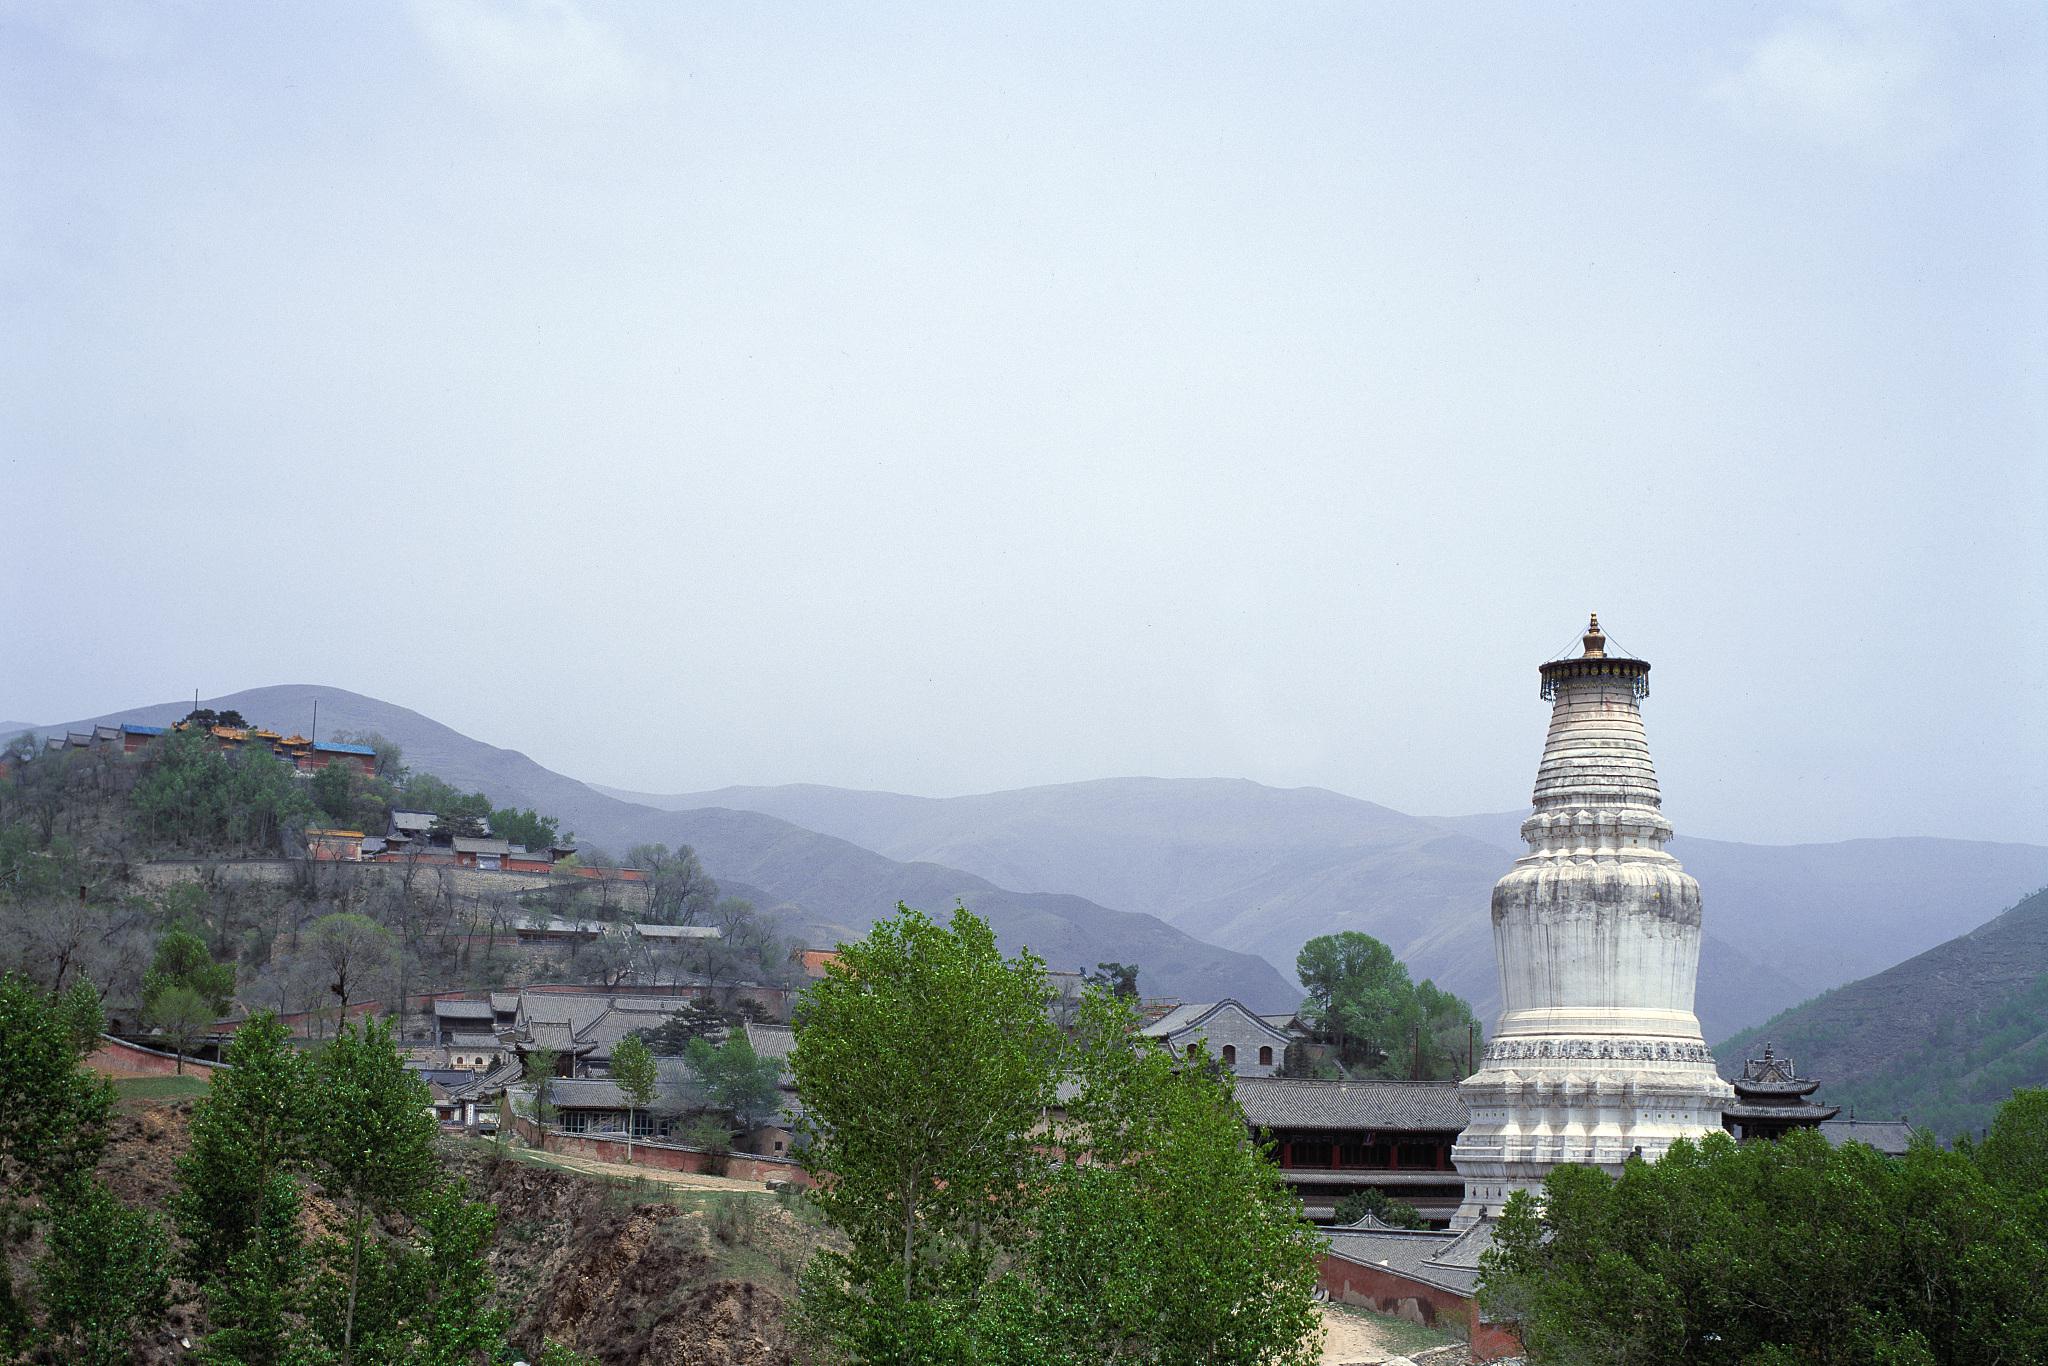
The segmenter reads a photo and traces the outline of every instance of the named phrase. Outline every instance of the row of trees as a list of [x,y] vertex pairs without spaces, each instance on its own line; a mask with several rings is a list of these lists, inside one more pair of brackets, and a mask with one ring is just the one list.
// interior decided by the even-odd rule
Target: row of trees
[[1814,1131],[1796,1131],[1780,1141],[1737,1144],[1722,1134],[1676,1144],[1655,1164],[1632,1159],[1617,1180],[1584,1165],[1560,1167],[1545,1181],[1542,1201],[1511,1195],[1483,1268],[1480,1299],[1492,1316],[1517,1321],[1533,1362],[1660,1366],[1667,1362],[1916,1366],[1999,1366],[2048,1360],[2048,1090],[2018,1091],[2000,1110],[1985,1141],[1943,1150],[1925,1133],[1902,1158],[1890,1159],[1859,1143],[1836,1148]]
[[[198,1357],[209,1366],[471,1366],[508,1361],[507,1324],[486,1261],[495,1216],[438,1162],[430,1098],[380,1025],[350,1026],[312,1055],[298,1050],[276,1018],[262,1013],[245,1023],[191,1118],[190,1147],[179,1160],[169,1222],[123,1205],[94,1174],[107,1145],[111,1087],[81,1066],[102,1025],[93,992],[85,983],[56,998],[12,975],[0,978],[0,1233],[0,1358],[28,1351],[101,1366],[130,1360],[134,1340],[161,1322],[179,1277],[196,1289],[208,1323]],[[6,1274],[14,1249],[41,1234],[33,1297],[17,1295]],[[565,1366],[576,1359],[556,1349],[542,1359]]]
[[1052,1022],[1043,963],[1027,953],[1004,959],[987,924],[961,908],[946,926],[901,906],[862,941],[849,945],[799,1005],[792,1060],[808,1166],[834,1174],[814,1197],[845,1243],[816,1256],[802,1279],[801,1318],[828,1349],[854,1362],[1067,1364],[1125,1362],[1307,1363],[1315,1360],[1317,1236],[1262,1151],[1250,1142],[1226,1077],[1135,1041],[1129,1002],[1098,988],[1083,998],[1071,1037]]

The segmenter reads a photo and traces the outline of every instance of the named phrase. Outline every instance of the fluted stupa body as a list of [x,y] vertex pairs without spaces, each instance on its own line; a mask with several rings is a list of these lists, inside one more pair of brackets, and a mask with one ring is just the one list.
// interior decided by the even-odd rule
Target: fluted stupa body
[[1663,848],[1674,832],[1665,818],[1638,702],[1647,693],[1648,663],[1606,655],[1596,616],[1580,657],[1542,665],[1543,693],[1554,705],[1534,792],[1534,812],[1521,828],[1529,849],[1493,889],[1492,920],[1504,1008],[1477,1071],[1461,1087],[1470,1118],[1452,1153],[1467,1189],[1454,1229],[1497,1214],[1512,1190],[1536,1188],[1557,1164],[1590,1163],[1616,1173],[1633,1151],[1654,1159],[1675,1140],[1718,1130],[1732,1091],[1719,1077],[1693,1010],[1702,916],[1699,886]]

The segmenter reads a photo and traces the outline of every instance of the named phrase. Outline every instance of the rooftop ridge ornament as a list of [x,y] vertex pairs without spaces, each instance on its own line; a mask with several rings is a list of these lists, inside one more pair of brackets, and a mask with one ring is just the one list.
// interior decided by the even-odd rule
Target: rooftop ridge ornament
[[1597,613],[1592,613],[1581,643],[1583,652],[1580,656],[1547,661],[1538,667],[1541,680],[1539,695],[1545,701],[1554,699],[1559,681],[1572,678],[1610,676],[1626,681],[1636,699],[1647,696],[1650,664],[1643,660],[1606,654],[1607,637],[1600,628]]

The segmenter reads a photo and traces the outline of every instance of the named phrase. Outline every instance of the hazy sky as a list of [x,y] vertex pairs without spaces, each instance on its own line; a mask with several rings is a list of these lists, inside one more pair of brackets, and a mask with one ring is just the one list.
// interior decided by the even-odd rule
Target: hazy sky
[[1526,800],[1546,721],[1534,671],[1598,610],[1618,643],[1656,663],[1648,722],[1680,830],[1768,841],[1911,833],[2048,841],[2048,10],[2039,5],[917,5],[0,3],[0,586],[0,719],[50,722],[173,697],[283,682],[328,682],[409,706],[582,778],[657,791],[798,780],[941,794],[1141,772],[1323,785],[1426,814],[1507,808]]

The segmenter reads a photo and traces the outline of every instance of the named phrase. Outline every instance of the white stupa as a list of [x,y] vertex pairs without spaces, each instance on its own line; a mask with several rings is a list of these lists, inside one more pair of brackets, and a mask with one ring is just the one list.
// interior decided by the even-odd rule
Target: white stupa
[[1589,1163],[1617,1173],[1632,1152],[1654,1160],[1675,1140],[1719,1129],[1733,1090],[1719,1077],[1693,1010],[1702,912],[1698,885],[1663,848],[1674,832],[1664,815],[1638,703],[1647,693],[1649,663],[1607,655],[1596,614],[1584,638],[1583,655],[1541,665],[1541,696],[1554,701],[1549,731],[1534,790],[1534,812],[1521,828],[1529,848],[1492,892],[1492,920],[1504,1007],[1477,1072],[1461,1084],[1470,1118],[1451,1155],[1467,1187],[1454,1230],[1497,1215],[1510,1192],[1536,1188],[1558,1164]]

